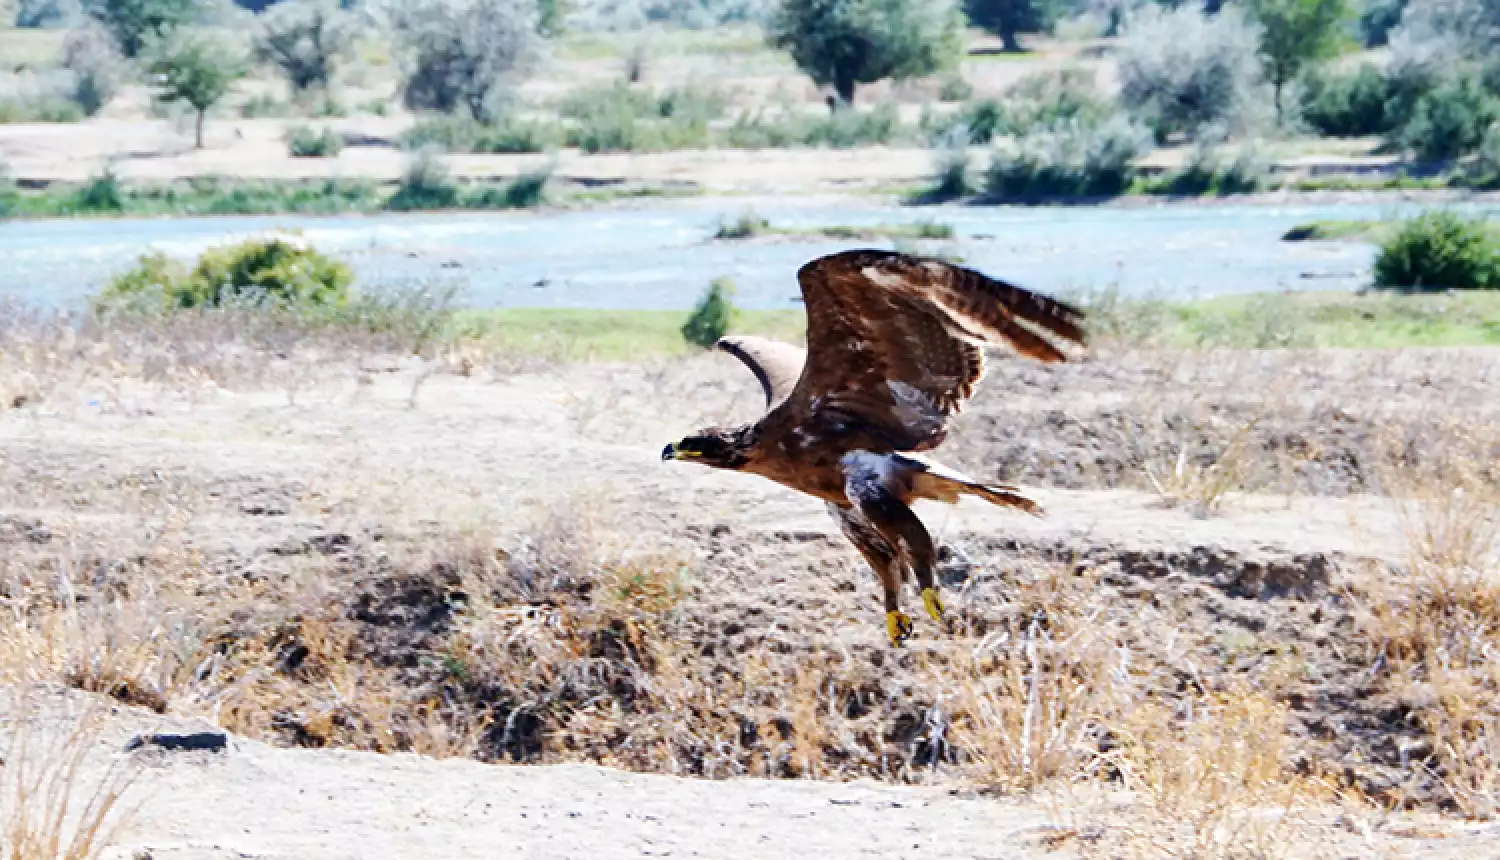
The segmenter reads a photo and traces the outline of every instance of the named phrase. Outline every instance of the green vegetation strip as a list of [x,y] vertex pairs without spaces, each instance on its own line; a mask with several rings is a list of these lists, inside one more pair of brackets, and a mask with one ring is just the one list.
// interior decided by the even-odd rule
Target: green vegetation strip
[[[1500,292],[1410,295],[1375,293],[1360,295],[1341,293],[1264,294],[1179,303],[1122,300],[1092,306],[1097,342],[1169,348],[1256,348],[1279,347],[1377,348],[1500,345]],[[697,350],[685,342],[680,331],[687,312],[516,308],[463,311],[457,319],[461,333],[501,347],[566,360],[625,361],[683,355]],[[802,309],[770,311],[738,311],[731,331],[800,342],[806,321]]]
[[744,215],[735,221],[721,225],[714,238],[722,240],[739,240],[773,236],[790,237],[811,237],[850,240],[902,239],[913,240],[943,240],[955,238],[955,231],[951,225],[929,221],[921,221],[909,224],[882,224],[858,226],[848,225],[830,225],[810,227],[778,227],[752,215]]
[[[1386,348],[1500,345],[1500,292],[1480,291],[1411,294],[1375,291],[1362,294],[1323,292],[1230,296],[1194,302],[1164,303],[1122,301],[1096,310],[1096,328],[1102,339],[1187,348]],[[1159,333],[1151,335],[1151,327],[1160,325]]]
[[484,210],[527,208],[543,205],[584,205],[620,199],[689,196],[698,192],[690,187],[629,187],[556,191],[544,175],[527,175],[510,182],[466,181],[452,183],[449,193],[416,200],[401,184],[359,179],[295,180],[247,180],[213,177],[166,183],[127,183],[104,176],[87,183],[53,183],[40,190],[0,189],[0,218],[123,217],[304,214],[309,215],[363,214],[391,211]]
[[[456,320],[459,334],[502,348],[566,360],[620,361],[681,355],[699,350],[685,341],[681,330],[689,314],[681,311],[524,308],[461,311]],[[792,342],[802,341],[806,317],[800,309],[786,310],[736,310],[733,333],[754,334]]]
[[[1384,244],[1395,236],[1400,230],[1403,222],[1390,220],[1372,221],[1350,220],[1320,220],[1294,227],[1282,237],[1288,241],[1356,241],[1374,244]],[[1496,238],[1500,240],[1500,221],[1481,222],[1483,228]]]

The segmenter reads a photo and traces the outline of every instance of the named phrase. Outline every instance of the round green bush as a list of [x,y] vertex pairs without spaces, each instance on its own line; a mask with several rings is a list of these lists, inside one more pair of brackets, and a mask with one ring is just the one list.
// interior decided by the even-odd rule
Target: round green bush
[[1434,211],[1406,221],[1396,235],[1383,244],[1374,269],[1374,284],[1379,287],[1445,289],[1500,288],[1500,240],[1483,219],[1467,218],[1449,211]]
[[344,263],[285,238],[251,239],[239,244],[206,251],[191,270],[159,253],[142,257],[135,269],[117,277],[106,291],[105,298],[129,298],[157,294],[169,308],[217,307],[235,303],[301,308],[312,307],[344,307],[348,302],[354,272]]

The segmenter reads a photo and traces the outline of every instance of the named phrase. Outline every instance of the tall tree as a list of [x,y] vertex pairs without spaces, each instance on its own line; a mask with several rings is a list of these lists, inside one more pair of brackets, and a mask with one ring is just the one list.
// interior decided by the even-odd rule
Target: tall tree
[[964,9],[971,23],[1001,37],[1004,51],[1017,53],[1021,50],[1017,35],[1024,32],[1041,32],[1050,30],[1057,17],[1057,5],[1055,0],[965,0]]
[[403,98],[410,109],[450,112],[463,107],[475,120],[494,118],[513,86],[529,71],[541,50],[536,0],[405,0],[391,5],[391,19],[397,42],[406,56]]
[[1294,79],[1307,63],[1335,54],[1342,34],[1342,25],[1352,12],[1347,0],[1249,0],[1248,5],[1261,29],[1260,52],[1265,64],[1267,78],[1273,86],[1278,125],[1284,118],[1283,93],[1286,84]]
[[935,73],[955,61],[962,48],[962,16],[958,8],[943,0],[782,0],[772,19],[769,36],[772,46],[789,50],[795,63],[819,85],[831,85],[844,105],[852,103],[857,85],[888,78],[913,77]]

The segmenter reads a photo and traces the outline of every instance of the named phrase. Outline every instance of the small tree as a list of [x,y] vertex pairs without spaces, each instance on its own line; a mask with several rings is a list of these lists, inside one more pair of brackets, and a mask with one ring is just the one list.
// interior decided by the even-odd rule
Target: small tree
[[1343,24],[1350,14],[1349,0],[1249,0],[1248,5],[1262,29],[1260,43],[1266,69],[1266,75],[1272,86],[1278,125],[1284,119],[1282,92],[1308,62],[1326,57],[1334,52],[1341,37]]
[[1258,34],[1237,9],[1229,8],[1210,18],[1191,5],[1170,12],[1148,7],[1133,19],[1117,54],[1121,104],[1153,127],[1160,139],[1177,130],[1195,136],[1206,127],[1229,127],[1243,121],[1246,109],[1257,95],[1264,95],[1257,52]]
[[687,342],[706,349],[711,347],[730,330],[736,312],[733,303],[734,284],[729,279],[721,278],[713,281],[681,329],[681,333]]
[[404,87],[404,101],[410,109],[450,111],[463,106],[475,120],[491,117],[507,84],[526,71],[540,53],[536,0],[405,0],[392,9],[391,19],[398,39],[406,54],[407,72]]
[[237,50],[223,40],[204,32],[194,32],[180,35],[164,44],[150,67],[159,88],[155,98],[165,103],[180,102],[190,105],[197,113],[195,127],[195,146],[202,150],[204,124],[207,111],[225,96],[245,71],[243,61]]
[[820,85],[832,85],[843,104],[852,103],[857,85],[892,77],[910,77],[931,74],[951,64],[961,49],[962,16],[956,6],[942,0],[783,0],[772,19],[768,35],[772,46],[789,50],[796,64]]
[[1050,30],[1055,22],[1058,10],[1056,0],[965,0],[964,9],[971,23],[1002,38],[1003,49],[1008,52],[1017,52],[1021,50],[1017,37],[1020,32],[1044,32]]
[[152,41],[164,38],[180,27],[193,22],[200,12],[196,0],[88,0],[87,12],[106,27],[114,37],[119,48],[126,57],[135,58]]
[[280,69],[295,91],[301,92],[318,87],[326,90],[336,70],[337,64],[352,42],[355,31],[352,14],[342,10],[336,0],[283,0],[262,13],[255,42],[256,56],[262,61],[272,63]]

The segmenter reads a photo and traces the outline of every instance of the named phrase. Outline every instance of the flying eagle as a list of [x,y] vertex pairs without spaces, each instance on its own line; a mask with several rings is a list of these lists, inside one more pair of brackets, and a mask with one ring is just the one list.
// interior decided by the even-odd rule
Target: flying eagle
[[797,274],[807,313],[807,349],[754,337],[724,337],[716,345],[748,366],[765,390],[768,411],[757,423],[737,428],[710,427],[665,447],[661,457],[756,474],[824,500],[845,535],[860,551],[882,581],[889,638],[897,647],[912,635],[912,621],[899,607],[899,586],[910,574],[917,580],[927,612],[940,623],[944,609],[933,575],[936,552],[933,540],[910,506],[920,498],[953,504],[964,494],[1039,515],[1040,507],[1009,485],[983,484],[918,456],[943,442],[951,416],[960,411],[984,373],[983,345],[1007,343],[1023,355],[1046,362],[1066,361],[1066,356],[1045,334],[1084,345],[1083,312],[1069,305],[946,262],[884,251],[858,250],[829,255],[804,265]]

